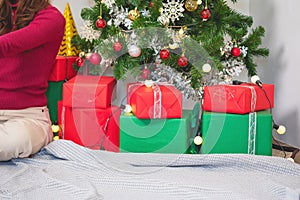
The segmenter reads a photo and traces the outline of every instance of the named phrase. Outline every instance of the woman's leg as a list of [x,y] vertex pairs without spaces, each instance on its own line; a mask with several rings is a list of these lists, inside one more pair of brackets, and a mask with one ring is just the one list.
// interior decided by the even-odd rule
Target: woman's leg
[[50,122],[48,109],[45,107],[38,107],[36,108],[30,108],[19,110],[1,110],[0,115],[0,161],[4,161],[9,160],[13,158],[23,157],[27,157],[38,152],[41,148],[48,144],[52,139],[51,122]]

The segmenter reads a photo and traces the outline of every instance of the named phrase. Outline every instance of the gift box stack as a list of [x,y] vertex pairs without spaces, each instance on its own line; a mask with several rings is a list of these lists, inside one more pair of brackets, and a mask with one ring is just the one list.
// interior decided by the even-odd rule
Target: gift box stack
[[58,118],[58,101],[62,100],[62,90],[64,82],[75,76],[77,72],[74,70],[72,65],[75,61],[76,59],[75,55],[74,57],[68,56],[69,57],[63,56],[57,56],[56,59],[53,69],[50,76],[48,80],[48,87],[46,93],[47,98],[48,102],[47,105],[49,110],[50,118],[52,122],[52,123],[57,122]]
[[148,85],[143,83],[130,83],[127,87],[127,102],[130,109],[125,108],[124,112],[120,115],[120,152],[129,152],[146,153],[150,152],[157,153],[185,153],[189,147],[189,142],[198,126],[199,110],[199,106],[195,106],[194,110],[182,110],[182,93],[172,85],[166,85],[152,84]]
[[72,15],[70,9],[69,4],[67,4],[64,12],[64,16],[66,21],[64,37],[60,46],[59,51],[57,56],[51,73],[48,79],[48,88],[46,94],[48,101],[47,107],[49,108],[50,118],[53,123],[57,122],[58,118],[58,101],[62,99],[62,87],[64,82],[70,79],[76,75],[77,72],[72,65],[76,62],[77,56],[79,52],[76,48],[71,42],[72,37],[78,34],[76,29]]
[[63,84],[63,99],[58,103],[59,109],[59,123],[62,128],[62,139],[71,140],[80,145],[93,149],[103,149],[108,151],[119,152],[119,127],[120,107],[112,105],[112,102],[115,97],[115,91],[116,81],[113,77],[107,76],[76,75],[76,76],[72,78]]
[[202,131],[203,143],[201,147],[201,152],[205,154],[208,153],[243,153],[261,155],[271,155],[272,151],[272,118],[269,109],[274,107],[274,85],[270,84],[264,84],[260,85],[244,83],[239,85],[220,85],[206,86],[204,89],[204,93],[202,119]]

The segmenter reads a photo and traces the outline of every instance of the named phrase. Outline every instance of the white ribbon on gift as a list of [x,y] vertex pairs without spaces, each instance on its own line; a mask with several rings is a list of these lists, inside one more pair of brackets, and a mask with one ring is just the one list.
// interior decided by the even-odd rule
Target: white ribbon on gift
[[162,104],[161,100],[162,98],[162,94],[160,88],[160,86],[156,84],[153,84],[152,87],[154,94],[154,99],[153,112],[153,116],[150,117],[157,118],[161,118],[162,110]]
[[256,134],[257,118],[257,114],[255,111],[256,104],[257,98],[256,92],[253,86],[245,85],[239,85],[250,89],[251,93],[251,97],[250,108],[251,112],[249,113],[248,128],[248,154],[255,154],[256,146],[255,147],[256,139]]

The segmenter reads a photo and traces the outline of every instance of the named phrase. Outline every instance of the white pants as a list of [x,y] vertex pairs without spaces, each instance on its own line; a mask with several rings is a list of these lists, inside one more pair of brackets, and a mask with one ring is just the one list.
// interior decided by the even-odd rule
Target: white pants
[[9,160],[13,158],[23,157],[27,157],[38,152],[40,149],[52,141],[53,135],[51,128],[51,122],[49,116],[49,112],[47,107],[34,107],[18,110],[0,110],[0,161],[5,161]]

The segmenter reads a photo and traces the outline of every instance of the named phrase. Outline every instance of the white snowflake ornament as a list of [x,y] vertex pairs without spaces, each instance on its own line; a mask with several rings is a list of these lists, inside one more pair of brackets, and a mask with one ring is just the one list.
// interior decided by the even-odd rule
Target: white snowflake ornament
[[150,16],[150,11],[149,10],[145,10],[145,9],[141,11],[142,16],[146,17],[150,17],[151,15]]
[[92,23],[89,21],[84,21],[84,24],[81,28],[80,26],[81,31],[79,33],[80,37],[83,38],[88,41],[93,42],[95,40],[99,39],[100,35],[101,35],[101,31],[97,30],[94,30],[92,27]]
[[109,8],[112,8],[115,3],[115,0],[102,0],[102,3],[106,5],[108,9]]
[[243,55],[243,57],[246,57],[248,49],[247,47],[243,46],[241,47],[240,48],[241,52]]
[[161,11],[161,15],[167,16],[174,24],[175,20],[179,20],[179,17],[183,17],[184,16],[183,14],[184,10],[185,12],[184,5],[183,1],[167,0],[167,3],[163,3],[163,7]]

